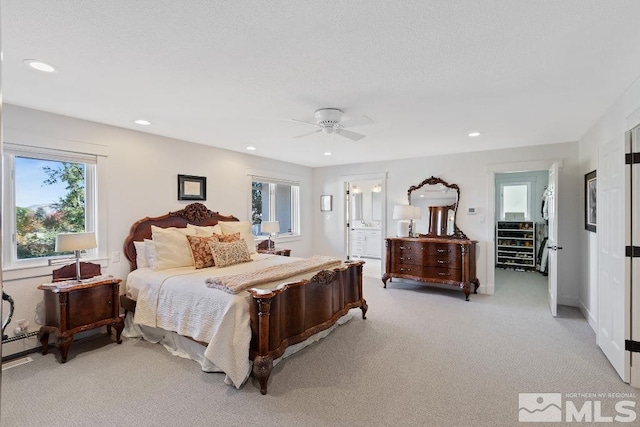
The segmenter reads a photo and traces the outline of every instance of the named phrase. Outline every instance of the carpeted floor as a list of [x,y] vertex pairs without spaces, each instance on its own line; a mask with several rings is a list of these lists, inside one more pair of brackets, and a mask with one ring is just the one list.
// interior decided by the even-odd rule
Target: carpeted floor
[[[561,307],[559,318],[552,318],[546,305],[546,280],[540,281],[536,274],[499,271],[497,280],[501,283],[495,296],[473,295],[467,303],[460,291],[394,281],[385,290],[378,279],[366,277],[364,288],[369,305],[368,320],[362,320],[357,309],[353,319],[322,340],[277,365],[270,379],[268,395],[262,396],[251,378],[239,391],[222,383],[224,375],[203,373],[195,362],[171,356],[161,346],[131,339],[118,346],[103,336],[73,343],[67,364],[59,364],[57,350],[46,356],[33,354],[34,361],[2,372],[1,426],[244,426],[249,425],[282,426],[505,426],[518,424],[518,392],[558,393],[634,393],[638,391],[623,383],[595,344],[595,335],[576,308]],[[604,401],[603,412],[612,410],[613,401]]]

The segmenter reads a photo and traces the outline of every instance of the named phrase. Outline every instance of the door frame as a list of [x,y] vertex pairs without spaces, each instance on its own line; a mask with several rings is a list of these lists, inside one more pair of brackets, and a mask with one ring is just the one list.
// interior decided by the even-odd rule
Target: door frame
[[487,280],[485,285],[481,284],[479,292],[491,295],[495,295],[495,199],[496,201],[495,186],[496,174],[549,170],[555,162],[559,168],[563,167],[563,159],[549,159],[547,160],[541,160],[521,162],[513,162],[494,164],[490,164],[485,167],[488,191],[487,214],[485,219],[487,236],[488,236],[487,245],[486,267],[487,275]]
[[345,175],[339,176],[340,202],[338,209],[341,209],[341,226],[343,230],[343,251],[345,257],[350,255],[349,236],[349,230],[346,226],[348,215],[349,204],[345,200],[345,193],[351,182],[362,181],[377,180],[381,182],[382,188],[382,201],[381,233],[381,252],[383,260],[385,254],[384,247],[387,225],[387,184],[388,172],[374,172],[376,173]]

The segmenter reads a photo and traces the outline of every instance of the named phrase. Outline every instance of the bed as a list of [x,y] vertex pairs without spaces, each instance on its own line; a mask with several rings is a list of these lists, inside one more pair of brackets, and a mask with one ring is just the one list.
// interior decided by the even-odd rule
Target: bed
[[121,307],[135,315],[128,318],[128,324],[133,327],[142,326],[154,331],[166,331],[187,340],[202,349],[203,363],[211,363],[227,375],[225,382],[240,387],[251,373],[259,381],[261,394],[267,394],[267,384],[275,361],[293,351],[325,335],[348,317],[351,309],[360,308],[364,320],[368,307],[362,293],[362,261],[340,263],[330,268],[307,271],[254,286],[234,294],[215,289],[204,283],[251,274],[257,275],[275,268],[288,268],[306,261],[290,257],[256,253],[251,255],[251,261],[235,265],[197,269],[185,266],[156,271],[146,266],[139,268],[136,246],[152,237],[152,230],[197,227],[205,228],[217,225],[232,224],[239,219],[211,211],[202,204],[194,202],[181,210],[158,217],[146,217],[133,224],[124,244],[124,253],[131,266],[124,295],[121,295]]

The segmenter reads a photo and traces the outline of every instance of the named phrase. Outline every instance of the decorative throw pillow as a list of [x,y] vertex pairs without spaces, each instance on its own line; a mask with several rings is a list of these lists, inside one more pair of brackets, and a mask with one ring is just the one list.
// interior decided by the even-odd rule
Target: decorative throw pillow
[[240,233],[236,233],[232,235],[224,235],[198,236],[186,235],[187,239],[189,243],[194,265],[196,269],[206,268],[215,266],[213,255],[209,243],[212,241],[229,242],[240,241]]
[[145,241],[133,241],[136,252],[136,262],[137,268],[144,268],[149,267],[149,264],[145,250]]
[[245,242],[243,239],[234,242],[224,243],[211,240],[209,243],[216,267],[223,267],[244,262],[248,262],[252,260]]
[[252,235],[251,224],[249,221],[219,221],[218,224],[221,228],[224,235],[233,234],[239,232],[242,238],[245,242],[248,250],[250,254],[256,253],[256,247],[253,234]]

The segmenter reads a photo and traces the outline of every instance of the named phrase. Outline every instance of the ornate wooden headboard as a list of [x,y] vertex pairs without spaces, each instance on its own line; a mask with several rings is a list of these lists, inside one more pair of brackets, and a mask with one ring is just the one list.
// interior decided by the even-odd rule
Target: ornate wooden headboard
[[172,212],[162,216],[156,217],[146,217],[136,222],[131,226],[129,234],[125,240],[123,250],[126,257],[129,260],[132,272],[137,268],[136,259],[136,250],[133,241],[142,241],[145,239],[151,239],[152,235],[151,230],[152,225],[163,228],[174,227],[183,228],[190,224],[201,226],[211,226],[216,224],[220,221],[238,221],[238,218],[231,216],[226,216],[210,210],[204,205],[200,203],[193,203],[178,211]]

